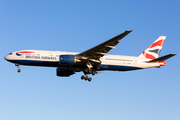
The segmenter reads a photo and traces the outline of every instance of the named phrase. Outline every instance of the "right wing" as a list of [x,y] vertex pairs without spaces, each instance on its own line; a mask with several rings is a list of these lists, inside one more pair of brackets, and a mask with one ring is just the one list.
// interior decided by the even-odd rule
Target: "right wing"
[[78,56],[89,57],[98,59],[106,54],[113,48],[116,48],[114,47],[118,44],[120,40],[132,31],[133,30],[130,30],[126,31],[123,33],[105,42],[90,49],[84,52],[77,55]]
[[87,64],[85,65],[89,68],[92,68],[94,66],[98,68],[99,67],[101,63],[100,58],[107,54],[112,48],[116,48],[115,47],[123,37],[124,37],[132,31],[133,30],[130,30],[126,31],[119,35],[111,39],[96,46],[88,50],[77,55],[78,59],[82,60],[81,61],[81,64]]

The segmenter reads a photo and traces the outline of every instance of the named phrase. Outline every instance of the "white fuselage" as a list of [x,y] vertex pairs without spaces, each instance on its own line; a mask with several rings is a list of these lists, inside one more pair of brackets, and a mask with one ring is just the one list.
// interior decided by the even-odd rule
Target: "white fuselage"
[[[62,67],[62,66],[59,61],[60,61],[59,56],[62,55],[76,55],[80,53],[74,52],[70,52],[52,51],[34,50],[23,50],[21,51],[16,51],[11,53],[5,57],[5,59],[13,63],[15,63],[21,65],[37,66],[56,67]],[[139,57],[128,56],[114,55],[106,55],[100,58],[101,64],[98,70],[108,70],[121,71],[125,71],[141,69],[149,68],[154,67],[158,67],[163,66],[159,63],[147,63],[147,59],[146,59]],[[75,67],[80,67],[77,65],[75,65]],[[73,67],[73,65],[69,66],[72,67]]]

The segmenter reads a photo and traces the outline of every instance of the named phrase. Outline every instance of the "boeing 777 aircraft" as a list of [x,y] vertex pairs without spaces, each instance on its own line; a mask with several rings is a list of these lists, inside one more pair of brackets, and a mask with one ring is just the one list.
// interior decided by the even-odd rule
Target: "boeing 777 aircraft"
[[10,55],[5,56],[5,60],[6,60],[15,64],[18,68],[18,72],[20,72],[20,65],[37,66],[53,67],[57,67],[56,74],[57,72],[57,76],[64,77],[68,77],[71,75],[75,74],[75,72],[81,72],[81,71],[85,74],[81,76],[81,79],[84,79],[90,81],[93,79],[87,75],[90,74],[94,75],[98,73],[98,71],[108,70],[115,71],[126,71],[142,69],[155,67],[158,68],[161,66],[165,66],[166,64],[165,60],[177,54],[169,54],[162,57],[158,57],[161,50],[166,37],[165,36],[161,36],[156,40],[144,51],[138,56],[137,57],[131,56],[109,55],[106,54],[117,45],[121,39],[131,32],[133,30],[128,30],[117,36],[94,47],[86,51],[81,53],[71,52],[51,51],[35,50],[25,50],[17,51],[10,53],[8,54]]

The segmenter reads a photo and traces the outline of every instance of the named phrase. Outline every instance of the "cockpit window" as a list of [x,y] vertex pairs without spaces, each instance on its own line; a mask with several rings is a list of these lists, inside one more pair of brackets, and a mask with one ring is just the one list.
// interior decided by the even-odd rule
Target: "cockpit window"
[[12,53],[9,53],[9,55],[12,55]]

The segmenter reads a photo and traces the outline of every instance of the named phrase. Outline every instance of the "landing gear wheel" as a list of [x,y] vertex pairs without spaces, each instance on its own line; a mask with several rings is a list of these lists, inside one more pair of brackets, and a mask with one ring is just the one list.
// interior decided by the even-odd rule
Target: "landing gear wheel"
[[89,69],[88,73],[91,74],[92,73],[92,69]]
[[81,79],[83,80],[85,78],[82,74]]
[[21,71],[20,69],[17,70],[19,74]]
[[87,72],[88,74],[89,69],[87,68],[84,70],[86,74]]
[[88,80],[88,77],[85,77],[85,80]]
[[96,73],[96,71],[92,71],[92,75],[95,75]]
[[92,78],[90,77],[89,76],[88,81],[91,82]]

